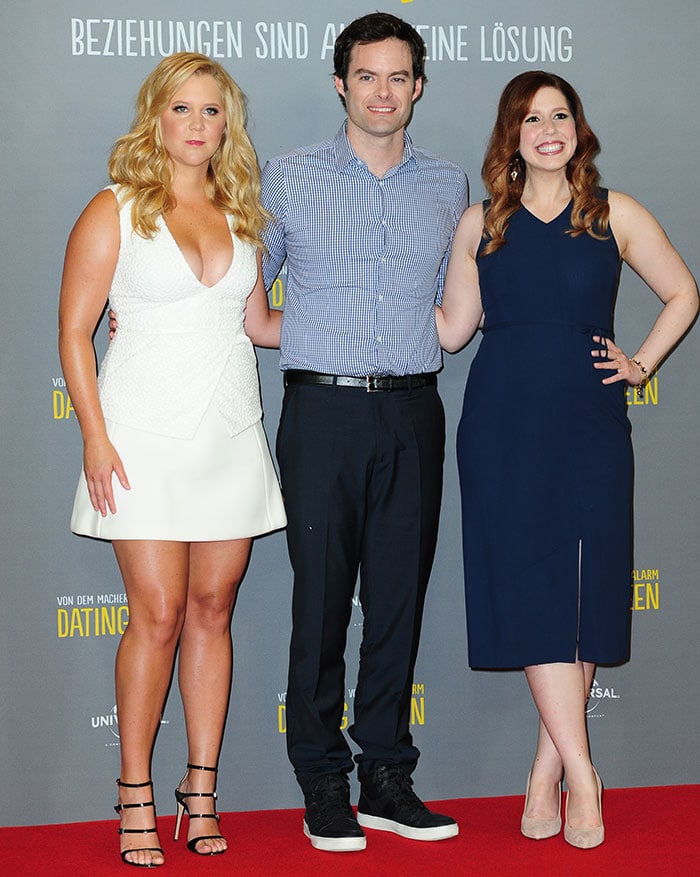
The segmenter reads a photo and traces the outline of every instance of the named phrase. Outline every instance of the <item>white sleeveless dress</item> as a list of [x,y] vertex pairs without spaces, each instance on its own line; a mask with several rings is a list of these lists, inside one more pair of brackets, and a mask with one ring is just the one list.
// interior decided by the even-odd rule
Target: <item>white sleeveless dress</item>
[[250,537],[284,527],[286,520],[279,486],[262,425],[257,365],[254,349],[243,328],[244,306],[257,278],[256,248],[233,235],[233,261],[226,275],[211,288],[197,280],[162,218],[155,238],[147,240],[132,232],[130,201],[120,208],[121,245],[109,300],[120,325],[99,369],[99,393],[109,436],[123,462],[132,489],[126,491],[113,476],[117,512],[103,517],[92,508],[83,474],[79,479],[71,522],[72,532],[96,538],[190,541],[215,541]]

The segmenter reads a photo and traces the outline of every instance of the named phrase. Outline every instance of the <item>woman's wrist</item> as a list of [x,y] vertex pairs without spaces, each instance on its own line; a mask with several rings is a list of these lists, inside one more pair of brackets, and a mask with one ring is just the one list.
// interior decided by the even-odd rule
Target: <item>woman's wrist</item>
[[639,399],[643,398],[644,394],[644,388],[649,379],[649,372],[645,365],[637,358],[633,358],[629,360],[637,366],[642,376],[641,381],[636,386],[636,394]]

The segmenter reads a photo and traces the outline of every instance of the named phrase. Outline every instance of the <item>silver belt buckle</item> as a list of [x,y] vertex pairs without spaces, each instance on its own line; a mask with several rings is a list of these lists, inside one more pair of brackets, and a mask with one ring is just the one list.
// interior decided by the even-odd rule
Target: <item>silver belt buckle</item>
[[376,385],[377,378],[381,376],[373,375],[366,375],[367,392],[369,393],[378,392],[378,388]]

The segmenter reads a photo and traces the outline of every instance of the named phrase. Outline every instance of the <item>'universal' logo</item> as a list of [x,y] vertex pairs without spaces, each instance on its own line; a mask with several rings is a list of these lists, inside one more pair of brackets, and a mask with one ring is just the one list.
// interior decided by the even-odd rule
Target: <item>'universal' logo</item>
[[586,714],[588,718],[599,718],[604,717],[605,713],[601,711],[604,701],[619,700],[620,696],[614,688],[601,686],[595,678],[592,684],[590,693],[586,708]]
[[[91,727],[95,730],[101,731],[106,729],[111,736],[105,744],[105,746],[118,746],[120,739],[118,723],[117,708],[115,704],[108,714],[93,716],[90,718]],[[161,716],[160,725],[169,725],[169,721]]]

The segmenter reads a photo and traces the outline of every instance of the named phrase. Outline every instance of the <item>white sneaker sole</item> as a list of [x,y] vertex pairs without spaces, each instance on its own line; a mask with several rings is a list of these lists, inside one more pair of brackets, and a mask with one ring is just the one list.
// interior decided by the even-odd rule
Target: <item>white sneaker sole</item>
[[357,817],[358,823],[363,827],[383,831],[389,831],[408,839],[427,841],[436,841],[458,836],[460,826],[456,823],[428,828],[415,828],[395,821],[358,812]]
[[332,838],[312,835],[305,821],[303,821],[303,832],[309,839],[313,847],[322,851],[337,852],[347,852],[364,850],[366,847],[366,837],[346,837]]

